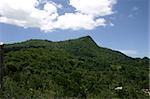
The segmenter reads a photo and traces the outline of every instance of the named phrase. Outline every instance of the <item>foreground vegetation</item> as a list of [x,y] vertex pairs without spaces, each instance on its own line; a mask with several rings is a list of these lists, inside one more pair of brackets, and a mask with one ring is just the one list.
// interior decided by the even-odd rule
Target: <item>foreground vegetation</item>
[[[133,99],[135,98],[148,99],[148,95],[141,90],[148,88],[149,84],[148,78],[149,68],[149,59],[145,57],[144,59],[136,58],[132,58],[125,55],[119,52],[97,46],[95,42],[93,41],[91,37],[87,36],[79,39],[65,41],[59,42],[53,42],[45,40],[30,40],[25,42],[5,45],[4,54],[4,72],[3,81],[4,85],[3,90],[1,94],[1,98],[5,98],[28,99],[33,98],[38,99],[45,98],[43,99],[72,97],[81,98],[88,98],[101,99],[116,98]],[[119,91],[114,89],[118,87],[123,87]]]

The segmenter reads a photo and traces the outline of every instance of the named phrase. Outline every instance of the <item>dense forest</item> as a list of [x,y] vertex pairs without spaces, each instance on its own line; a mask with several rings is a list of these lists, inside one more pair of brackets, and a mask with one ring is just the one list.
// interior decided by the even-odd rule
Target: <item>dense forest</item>
[[114,98],[125,99],[138,99],[136,98],[144,99],[148,99],[149,95],[142,90],[149,88],[149,58],[146,57],[142,58],[135,58],[129,57],[124,54],[123,53],[106,48],[100,47],[96,44],[90,36],[87,36],[76,39],[57,42],[54,42],[46,40],[30,40],[23,42],[11,44],[5,44],[3,52],[4,50],[3,81],[3,87],[1,91],[0,97],[6,99],[49,99],[53,98],[58,99],[63,98],[67,99],[73,98],[86,99],[90,98],[95,99],[110,99]]

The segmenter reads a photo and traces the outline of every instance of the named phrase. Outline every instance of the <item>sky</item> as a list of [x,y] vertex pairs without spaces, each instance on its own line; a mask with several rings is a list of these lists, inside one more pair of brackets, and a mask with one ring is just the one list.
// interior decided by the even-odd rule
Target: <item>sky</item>
[[132,57],[141,57],[150,56],[149,51],[149,44],[148,17],[148,8],[149,0],[0,0],[0,42],[8,43],[12,43],[19,42],[31,39],[45,39],[53,41],[60,41],[64,40],[73,39],[85,36],[90,35],[93,39],[99,46],[108,48],[120,51],[125,54]]

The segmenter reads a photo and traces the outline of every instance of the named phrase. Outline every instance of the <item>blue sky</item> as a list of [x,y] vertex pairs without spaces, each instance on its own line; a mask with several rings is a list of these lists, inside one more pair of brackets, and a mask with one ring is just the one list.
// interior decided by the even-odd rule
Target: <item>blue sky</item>
[[[113,5],[113,9],[110,9],[115,13],[107,15],[108,13],[105,14],[105,16],[100,15],[95,17],[99,17],[101,20],[101,17],[105,18],[107,22],[107,23],[104,27],[102,23],[98,26],[92,27],[90,27],[74,28],[73,27],[69,28],[63,27],[66,29],[59,28],[53,29],[55,30],[45,32],[39,28],[33,26],[25,28],[24,27],[8,23],[2,22],[0,24],[0,41],[6,43],[11,43],[24,41],[30,39],[47,39],[53,41],[60,41],[70,39],[72,39],[84,36],[89,35],[92,37],[99,46],[106,47],[111,49],[118,50],[130,56],[135,57],[141,57],[148,56],[148,39],[149,41],[148,34],[148,0],[118,0],[116,1],[118,2]],[[61,4],[60,9],[58,7],[58,14],[60,15],[64,15],[64,13],[73,13],[75,12],[75,8],[68,6],[69,0],[51,0],[54,2],[58,5],[59,4],[60,6]],[[62,9],[61,7],[62,5],[63,7]],[[1,15],[1,10],[0,13]]]

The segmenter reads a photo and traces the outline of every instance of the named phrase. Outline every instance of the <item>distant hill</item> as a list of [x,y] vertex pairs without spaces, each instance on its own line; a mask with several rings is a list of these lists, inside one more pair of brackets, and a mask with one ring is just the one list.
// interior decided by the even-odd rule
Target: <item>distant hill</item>
[[[87,98],[101,99],[112,98],[141,98],[143,99],[148,98],[148,94],[145,93],[141,90],[149,88],[149,76],[148,78],[149,70],[149,59],[145,57],[144,59],[138,58],[132,58],[127,56],[121,52],[112,50],[107,48],[99,47],[90,36],[87,36],[76,39],[57,42],[54,42],[46,40],[29,40],[24,42],[5,45],[4,52],[4,74],[3,78],[4,86],[4,90],[2,94],[2,98],[37,98],[47,98],[45,99],[54,98],[68,98],[66,97]],[[122,89],[117,89],[117,87]]]

